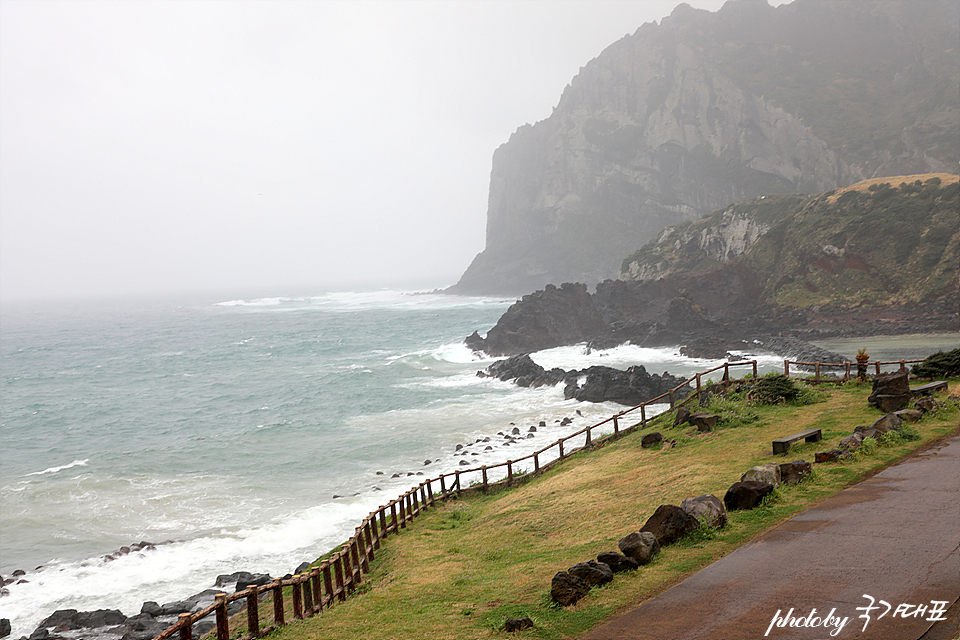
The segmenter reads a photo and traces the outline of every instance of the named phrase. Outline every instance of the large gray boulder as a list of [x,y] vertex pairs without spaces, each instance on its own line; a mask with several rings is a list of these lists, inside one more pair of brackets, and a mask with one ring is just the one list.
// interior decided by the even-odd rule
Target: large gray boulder
[[648,531],[637,531],[624,536],[618,543],[618,547],[624,555],[635,560],[640,565],[648,564],[652,559],[660,550],[660,545],[655,535]]
[[701,523],[712,528],[721,528],[727,523],[727,516],[725,508],[722,502],[714,494],[705,494],[692,498],[684,499],[681,503],[680,508]]
[[779,465],[773,462],[753,467],[741,475],[741,481],[746,481],[750,480],[764,482],[777,486],[781,483],[781,473]]

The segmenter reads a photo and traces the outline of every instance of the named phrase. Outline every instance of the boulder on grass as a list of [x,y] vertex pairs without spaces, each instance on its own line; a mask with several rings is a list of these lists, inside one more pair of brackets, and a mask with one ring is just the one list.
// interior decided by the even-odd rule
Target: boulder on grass
[[751,480],[765,482],[777,487],[781,482],[781,473],[778,463],[766,463],[766,464],[753,467],[741,475],[741,481],[746,481]]
[[812,471],[812,465],[802,460],[797,460],[790,463],[783,463],[779,465],[781,474],[781,483],[788,485],[795,485],[802,481]]
[[564,607],[573,605],[588,593],[590,588],[588,584],[581,578],[564,571],[560,571],[553,577],[551,585],[551,599]]
[[640,532],[647,531],[653,533],[661,546],[675,541],[699,527],[699,523],[697,519],[676,505],[660,505],[641,528]]
[[648,531],[637,531],[629,534],[621,539],[618,543],[618,547],[624,555],[635,560],[640,565],[644,565],[650,562],[655,555],[660,552],[660,545],[655,535]]
[[774,488],[772,484],[764,482],[747,480],[735,483],[727,490],[723,501],[725,506],[728,511],[737,510],[747,510],[752,509],[759,505],[764,497],[772,492]]
[[597,561],[607,565],[614,573],[618,573],[639,568],[639,564],[635,559],[616,552],[601,552],[597,557]]
[[642,448],[650,448],[658,445],[662,443],[664,439],[661,433],[657,432],[646,434],[642,437],[641,442]]
[[936,411],[940,405],[935,399],[929,396],[924,396],[916,400],[914,404],[915,409],[924,413]]
[[834,449],[826,452],[819,452],[815,454],[815,463],[825,463],[838,462],[844,454],[844,451],[838,449]]
[[595,560],[576,564],[568,569],[567,573],[582,578],[590,587],[605,584],[613,580],[613,571],[607,564],[599,562]]
[[683,500],[679,507],[700,523],[712,528],[722,528],[727,523],[727,515],[723,504],[714,494],[705,494],[692,498],[688,498]]
[[676,409],[676,414],[674,422],[674,427],[681,425],[685,423],[689,420],[691,413],[686,407],[680,407]]
[[905,422],[918,422],[922,417],[925,412],[916,409],[902,409],[894,413]]
[[521,618],[506,618],[504,625],[504,629],[507,633],[519,631],[534,627],[533,621],[528,617],[523,617]]
[[698,431],[705,432],[711,432],[719,419],[719,415],[707,413],[708,412],[697,412],[689,415],[689,422],[697,427]]
[[874,378],[872,391],[868,399],[868,403],[887,413],[904,408],[912,398],[912,394],[909,388],[907,373],[898,371],[879,375]]
[[896,413],[888,413],[874,422],[869,428],[875,429],[881,433],[885,433],[891,430],[898,430],[902,427],[903,421]]
[[837,447],[843,450],[852,452],[856,450],[862,445],[863,438],[860,432],[854,432],[854,433],[840,440]]

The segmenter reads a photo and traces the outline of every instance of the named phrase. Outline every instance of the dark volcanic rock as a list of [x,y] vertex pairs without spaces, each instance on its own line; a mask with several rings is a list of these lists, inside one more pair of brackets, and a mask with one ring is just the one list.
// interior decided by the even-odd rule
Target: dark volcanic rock
[[802,481],[812,470],[812,465],[804,460],[797,460],[790,463],[783,463],[779,465],[781,476],[781,483],[789,485],[795,485]]
[[519,618],[507,618],[504,623],[504,631],[508,633],[519,631],[530,628],[534,626],[532,619],[528,617],[523,617]]
[[9,619],[5,618],[0,619],[0,638],[8,636],[11,632],[11,624]]
[[648,531],[637,531],[629,534],[620,539],[617,546],[624,555],[634,560],[641,565],[649,563],[652,559],[660,550],[660,545],[655,534]]
[[728,511],[737,510],[747,510],[752,509],[759,505],[763,497],[771,493],[774,488],[772,484],[758,481],[741,481],[733,484],[726,493],[723,501],[725,506]]
[[664,439],[661,433],[657,432],[646,434],[642,437],[641,442],[641,448],[650,448],[658,445],[662,443]]
[[912,398],[906,372],[892,372],[878,375],[874,378],[872,392],[868,398],[868,403],[887,413],[899,410],[907,406]]
[[660,545],[670,544],[699,527],[699,521],[677,505],[660,505],[641,528],[641,532],[647,531],[655,535]]
[[604,563],[593,560],[577,564],[570,567],[567,571],[569,574],[577,576],[583,579],[588,585],[593,586],[605,584],[613,580],[613,572],[610,566]]
[[618,573],[629,570],[637,569],[640,565],[636,560],[623,554],[610,551],[612,552],[601,552],[597,557],[597,561],[607,565],[614,573]]
[[574,604],[589,592],[590,586],[580,577],[561,571],[553,577],[551,585],[551,599],[564,607]]
[[[635,365],[624,371],[603,366],[595,366],[582,370],[564,371],[557,368],[547,371],[535,363],[528,354],[520,354],[494,363],[477,375],[494,377],[505,381],[514,380],[519,386],[534,387],[564,383],[564,394],[566,399],[575,399],[579,401],[600,402],[610,401],[632,406],[661,395],[685,382],[685,378],[672,376],[667,371],[661,375],[648,373],[642,365]],[[684,387],[674,395],[677,400],[684,398],[692,391],[689,387]],[[582,386],[578,381],[583,378]]]
[[600,314],[595,307],[586,286],[582,284],[564,283],[560,288],[549,284],[542,290],[527,295],[508,309],[495,326],[487,332],[486,339],[475,334],[466,341],[469,347],[497,356],[531,352],[584,341],[603,333],[606,326]]

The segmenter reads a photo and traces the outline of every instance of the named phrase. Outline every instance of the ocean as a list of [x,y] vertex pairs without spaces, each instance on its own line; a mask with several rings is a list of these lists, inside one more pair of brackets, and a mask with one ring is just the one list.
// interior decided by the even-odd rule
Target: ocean
[[[514,459],[622,410],[623,406],[564,401],[562,387],[530,389],[475,375],[493,361],[467,350],[461,340],[477,329],[483,335],[515,300],[378,291],[248,299],[221,298],[6,306],[0,318],[0,443],[0,575],[7,579],[17,569],[26,571],[0,596],[0,617],[12,620],[12,638],[30,634],[41,620],[57,609],[118,609],[128,616],[139,613],[143,601],[172,602],[212,587],[216,576],[241,570],[280,576],[342,544],[365,515],[421,481],[458,468],[455,446],[490,436],[496,447],[470,459],[480,465]],[[721,362],[683,358],[674,348],[648,349],[631,346],[591,352],[582,345],[537,352],[533,358],[544,367],[583,368],[597,363],[622,368],[641,363],[650,372],[689,376]],[[497,433],[542,423],[535,436],[507,448]],[[108,554],[143,541],[156,548],[107,559]],[[761,355],[761,373],[782,370],[782,358]],[[569,427],[558,424],[564,416],[575,419]]]

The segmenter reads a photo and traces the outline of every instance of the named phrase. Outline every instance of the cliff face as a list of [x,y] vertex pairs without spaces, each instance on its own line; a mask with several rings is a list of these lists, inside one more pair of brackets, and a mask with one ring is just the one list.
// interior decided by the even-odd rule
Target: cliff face
[[[822,191],[894,168],[898,174],[940,171],[956,165],[957,145],[949,144],[959,112],[956,86],[960,64],[956,20],[944,27],[955,8],[950,2],[829,2],[801,0],[772,9],[763,0],[732,0],[714,14],[681,5],[659,25],[647,24],[614,44],[581,70],[564,92],[551,118],[519,129],[494,154],[489,196],[486,245],[454,288],[457,293],[523,294],[552,282],[578,281],[591,284],[616,276],[622,260],[665,227],[764,194]],[[896,99],[884,112],[885,88],[895,76],[900,79]],[[830,123],[860,116],[861,134]],[[865,51],[849,50],[848,41],[864,43]],[[924,12],[906,8],[922,3]]]
[[600,348],[629,342],[646,346],[714,341],[718,344],[787,332],[805,336],[863,335],[958,329],[960,297],[960,175],[926,174],[868,180],[813,196],[767,196],[726,208],[701,220],[672,227],[624,261],[621,279],[601,282],[591,296],[583,284],[552,287],[522,297],[482,339],[477,333],[466,340],[469,347],[496,355],[509,355],[587,341]]

